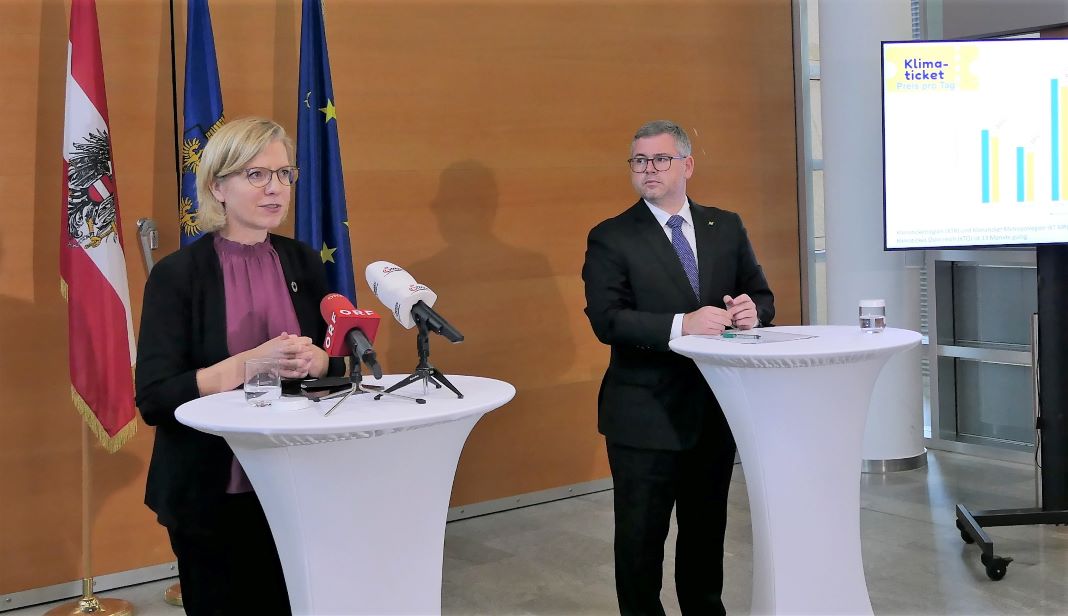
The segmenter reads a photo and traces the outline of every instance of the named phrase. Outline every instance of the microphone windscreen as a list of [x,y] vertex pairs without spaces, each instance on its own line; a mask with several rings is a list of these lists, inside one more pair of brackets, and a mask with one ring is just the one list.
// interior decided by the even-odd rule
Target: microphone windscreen
[[321,300],[320,307],[320,311],[322,316],[327,322],[331,322],[331,315],[339,314],[343,310],[355,311],[356,310],[351,301],[344,295],[337,293],[330,293]]
[[355,308],[350,300],[342,294],[332,293],[324,297],[320,304],[321,315],[327,324],[327,332],[323,347],[331,357],[337,357],[346,356],[350,351],[346,336],[349,331],[356,327],[363,332],[369,342],[373,343],[377,334],[380,318],[373,310],[364,310]]
[[408,330],[416,325],[412,315],[412,307],[421,300],[431,307],[436,301],[437,295],[427,287],[416,282],[406,270],[390,262],[378,261],[367,266],[365,273],[367,282],[373,293],[393,314],[399,323]]

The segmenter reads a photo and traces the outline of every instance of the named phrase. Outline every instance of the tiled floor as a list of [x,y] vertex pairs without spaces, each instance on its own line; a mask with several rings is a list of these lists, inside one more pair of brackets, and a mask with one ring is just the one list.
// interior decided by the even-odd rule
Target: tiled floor
[[[900,473],[863,476],[861,522],[865,571],[874,611],[880,615],[915,614],[1068,614],[1068,530],[1061,527],[990,528],[998,552],[1015,558],[1002,582],[990,582],[979,562],[977,547],[964,545],[954,525],[954,507],[959,501],[978,509],[1034,506],[1035,476],[1032,467],[941,452],[931,452],[928,468]],[[604,492],[451,523],[447,527],[444,570],[443,609],[444,614],[612,614],[616,608],[613,588],[611,492]],[[737,466],[730,499],[724,599],[729,613],[749,613],[752,559],[748,504],[742,470]],[[140,616],[178,616],[183,612],[162,602],[162,591],[174,581],[166,580],[103,593],[132,602]],[[669,540],[664,577],[664,603],[669,613],[679,613],[672,581],[673,537]],[[43,614],[51,606],[39,606],[8,612],[12,616]]]

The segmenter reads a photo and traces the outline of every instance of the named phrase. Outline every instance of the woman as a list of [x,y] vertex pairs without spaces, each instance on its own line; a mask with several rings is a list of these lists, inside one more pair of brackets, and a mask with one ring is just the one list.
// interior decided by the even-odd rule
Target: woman
[[261,507],[245,475],[225,440],[178,424],[174,415],[176,407],[198,397],[235,389],[243,383],[246,359],[277,358],[286,379],[342,373],[344,364],[330,361],[325,351],[312,342],[324,340],[325,326],[318,311],[319,300],[329,292],[319,254],[297,241],[272,234],[287,215],[293,183],[297,178],[293,145],[281,126],[268,120],[247,117],[224,124],[205,147],[197,174],[200,228],[207,233],[196,242],[161,260],[150,274],[145,289],[136,368],[137,404],[146,423],[157,427],[147,482],[146,502],[167,529],[178,562],[184,606],[187,614],[289,613],[288,597],[275,545]]

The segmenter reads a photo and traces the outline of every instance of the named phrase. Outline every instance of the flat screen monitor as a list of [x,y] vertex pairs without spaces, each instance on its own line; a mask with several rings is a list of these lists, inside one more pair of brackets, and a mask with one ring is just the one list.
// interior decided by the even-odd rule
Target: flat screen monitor
[[1024,246],[1068,242],[1068,39],[1001,39],[997,40],[884,42],[882,46],[882,73],[884,193],[884,246],[886,250]]

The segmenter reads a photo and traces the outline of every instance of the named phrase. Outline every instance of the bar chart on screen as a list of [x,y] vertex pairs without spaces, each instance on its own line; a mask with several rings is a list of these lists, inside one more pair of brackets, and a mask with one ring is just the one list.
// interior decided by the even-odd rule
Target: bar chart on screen
[[1048,39],[1019,39],[1013,40],[883,43],[884,190],[885,240],[887,249],[950,246],[1016,245],[1068,241],[1068,41]]

